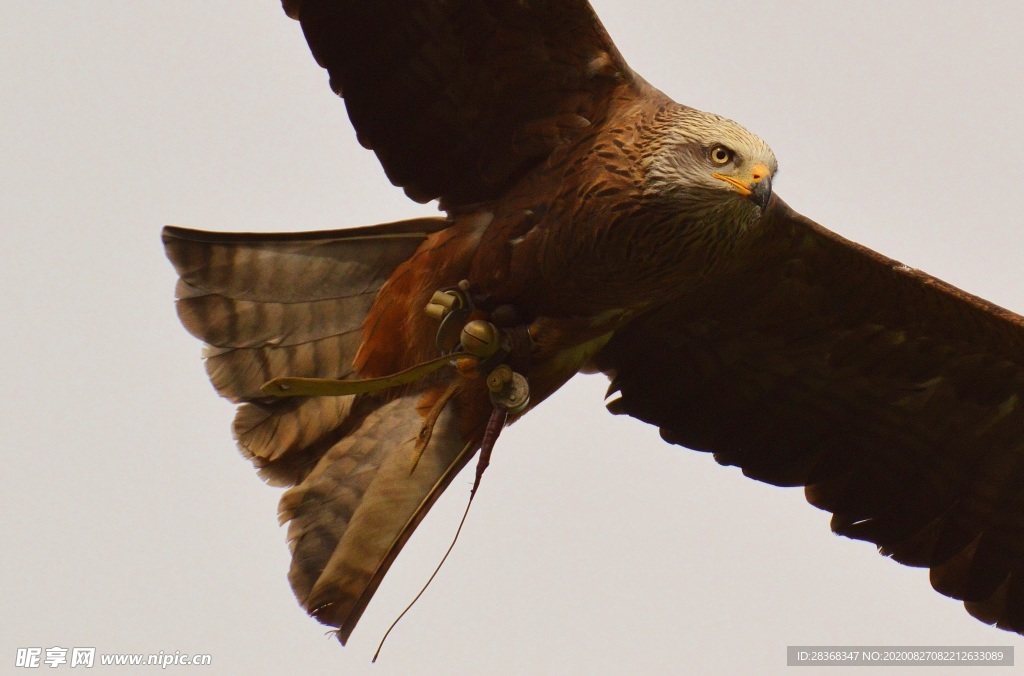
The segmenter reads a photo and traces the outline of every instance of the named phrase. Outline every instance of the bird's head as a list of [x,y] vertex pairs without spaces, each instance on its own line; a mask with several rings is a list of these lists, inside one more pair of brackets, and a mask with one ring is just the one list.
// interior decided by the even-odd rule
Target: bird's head
[[733,121],[717,115],[682,106],[660,110],[650,129],[659,137],[652,143],[645,167],[645,195],[666,201],[675,209],[683,211],[686,215],[703,221],[732,222],[745,227],[757,220],[771,197],[772,180],[777,171],[777,162],[773,152],[764,141]]

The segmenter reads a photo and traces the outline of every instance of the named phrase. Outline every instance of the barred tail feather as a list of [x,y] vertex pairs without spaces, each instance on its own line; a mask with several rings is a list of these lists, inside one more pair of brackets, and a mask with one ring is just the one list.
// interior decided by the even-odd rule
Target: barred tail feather
[[307,611],[321,622],[338,628],[338,639],[345,643],[388,568],[427,510],[475,450],[462,440],[452,407],[445,410],[435,424],[430,441],[414,469],[415,447],[424,418],[417,408],[420,394],[410,394],[380,405],[363,416],[358,425],[325,453],[305,481],[284,493],[280,505],[281,522],[290,521],[288,537],[294,555],[289,577],[296,595]]
[[362,324],[380,289],[397,267],[411,256],[429,235],[449,226],[444,218],[426,218],[345,230],[282,234],[215,233],[168,226],[162,233],[166,251],[180,277],[177,289],[179,318],[188,330],[206,343],[204,355],[210,381],[222,396],[240,404],[233,428],[241,453],[253,462],[262,477],[272,485],[290,486],[302,481],[323,454],[344,435],[354,398],[269,399],[258,388],[273,378],[283,376],[346,378],[354,374],[353,358],[362,340]]
[[211,233],[168,227],[163,234],[166,251],[179,274],[177,309],[185,328],[206,343],[204,355],[210,380],[221,395],[240,404],[233,426],[240,449],[268,483],[292,487],[281,496],[280,519],[289,523],[288,537],[293,556],[289,579],[300,602],[316,619],[335,628],[344,644],[394,558],[431,505],[476,449],[461,436],[454,401],[437,418],[429,441],[413,471],[415,444],[425,420],[421,402],[435,400],[423,387],[399,397],[373,396],[271,398],[258,391],[265,382],[277,377],[354,378],[354,359],[362,341],[366,317],[388,279],[430,236],[450,225],[437,217],[342,231],[268,235]]

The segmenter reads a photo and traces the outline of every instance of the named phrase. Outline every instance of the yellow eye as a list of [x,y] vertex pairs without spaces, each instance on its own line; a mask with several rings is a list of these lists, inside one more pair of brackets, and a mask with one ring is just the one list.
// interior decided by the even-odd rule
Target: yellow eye
[[728,163],[734,158],[734,152],[722,145],[717,145],[712,147],[709,153],[709,157],[712,162],[717,165],[724,165]]

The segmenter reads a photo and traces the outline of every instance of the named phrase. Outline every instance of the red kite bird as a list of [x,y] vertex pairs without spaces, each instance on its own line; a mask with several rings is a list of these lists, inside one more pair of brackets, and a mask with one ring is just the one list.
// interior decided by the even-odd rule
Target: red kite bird
[[584,0],[398,0],[376,2],[285,0],[285,11],[300,22],[311,50],[344,100],[361,144],[375,151],[389,178],[420,203],[437,199],[447,216],[339,231],[267,235],[230,235],[166,228],[163,241],[179,274],[178,311],[187,329],[207,343],[206,366],[220,394],[240,404],[234,426],[240,448],[270,484],[287,486],[280,508],[294,556],[289,578],[303,607],[345,641],[404,543],[452,478],[481,449],[478,478],[498,432],[580,371],[602,371],[611,378],[612,409],[658,426],[667,441],[702,451],[756,479],[782,486],[804,486],[809,503],[831,512],[834,532],[870,542],[902,564],[930,567],[932,585],[984,621],[1024,634],[1024,319],[837,236],[789,209],[771,190],[777,160],[765,142],[730,120],[675,103],[631,71]]

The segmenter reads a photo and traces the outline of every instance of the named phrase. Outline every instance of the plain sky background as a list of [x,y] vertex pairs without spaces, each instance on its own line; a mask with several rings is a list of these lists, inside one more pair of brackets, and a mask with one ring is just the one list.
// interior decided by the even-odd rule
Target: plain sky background
[[[16,647],[95,646],[99,651],[211,653],[215,665],[195,673],[782,673],[788,644],[1016,645],[1022,663],[1024,641],[975,621],[956,603],[930,590],[926,572],[888,562],[868,544],[837,538],[828,529],[829,515],[805,504],[801,492],[757,484],[706,456],[662,443],[654,428],[603,411],[604,377],[579,378],[502,437],[458,545],[430,589],[393,633],[376,668],[368,663],[382,632],[422,585],[447,547],[469,492],[469,475],[456,480],[399,557],[344,650],[296,605],[286,579],[289,554],[275,515],[280,490],[263,486],[230,438],[231,406],[216,397],[202,369],[199,344],[179,326],[172,304],[175,275],[162,253],[158,230],[166,223],[212,229],[265,231],[338,228],[433,213],[388,184],[371,153],[357,146],[341,101],[332,95],[295,22],[285,17],[277,1],[5,2],[0,32],[0,340],[3,574],[0,578],[0,674],[13,670]],[[1024,167],[1024,2],[689,2],[595,0],[596,9],[631,67],[678,100],[734,118],[770,142],[781,164],[776,190],[790,205],[839,233],[1016,311],[1024,311],[1024,237],[1021,214]]]

